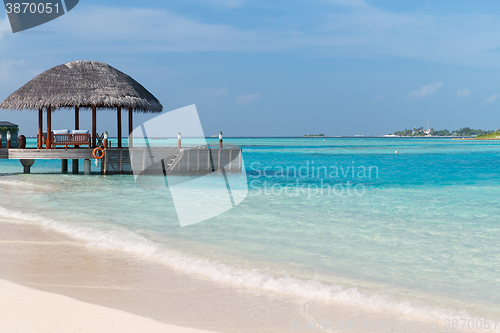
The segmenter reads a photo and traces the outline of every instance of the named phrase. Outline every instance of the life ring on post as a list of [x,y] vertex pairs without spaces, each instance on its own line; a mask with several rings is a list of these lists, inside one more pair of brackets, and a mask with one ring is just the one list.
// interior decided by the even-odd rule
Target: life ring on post
[[[98,147],[94,149],[92,154],[95,159],[99,160],[103,158],[105,153],[103,149],[99,147]],[[100,152],[99,154],[97,153]]]

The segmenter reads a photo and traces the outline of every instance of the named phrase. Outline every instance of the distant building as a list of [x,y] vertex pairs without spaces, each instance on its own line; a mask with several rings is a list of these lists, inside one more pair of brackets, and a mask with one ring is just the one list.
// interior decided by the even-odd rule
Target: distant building
[[424,130],[424,133],[428,136],[432,135],[431,134],[430,126],[429,123],[429,119],[427,122],[427,130]]
[[7,132],[10,132],[11,136],[11,147],[13,148],[17,148],[18,144],[19,128],[17,124],[14,124],[10,122],[4,121],[0,121],[0,133],[2,136],[2,147],[6,149],[7,139]]

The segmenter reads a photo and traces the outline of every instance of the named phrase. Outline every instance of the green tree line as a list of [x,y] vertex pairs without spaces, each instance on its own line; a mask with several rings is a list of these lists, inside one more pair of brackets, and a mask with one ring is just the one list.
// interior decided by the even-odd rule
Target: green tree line
[[402,131],[397,131],[393,133],[393,135],[404,136],[429,136],[427,135],[436,136],[481,136],[493,133],[496,131],[490,130],[472,129],[468,127],[461,128],[460,130],[450,131],[446,129],[440,130],[434,130],[432,127],[427,134],[423,127],[419,127],[421,128],[416,128],[412,130],[406,129]]

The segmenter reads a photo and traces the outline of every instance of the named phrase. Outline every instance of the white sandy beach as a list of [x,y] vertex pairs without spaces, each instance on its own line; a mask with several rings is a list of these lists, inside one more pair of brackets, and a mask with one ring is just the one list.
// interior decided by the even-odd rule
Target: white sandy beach
[[[364,309],[343,304],[232,287],[199,277],[178,272],[160,264],[118,251],[92,249],[63,235],[32,226],[0,222],[0,326],[0,333],[37,332],[166,332],[179,333],[212,332],[237,333],[271,332],[276,333],[295,332],[294,323],[318,322],[327,319],[336,323],[356,321],[362,319],[371,322],[412,322],[416,320],[427,323],[427,320]],[[412,327],[404,332],[436,332],[425,328]],[[346,332],[350,330],[313,329],[308,332]],[[374,333],[380,330],[370,328],[357,330],[364,333]]]
[[207,331],[181,327],[164,323],[122,311],[87,303],[65,296],[32,289],[0,279],[0,333],[36,333],[40,332],[55,333],[79,332],[94,333],[110,332],[131,333],[142,332],[157,333],[202,333]]

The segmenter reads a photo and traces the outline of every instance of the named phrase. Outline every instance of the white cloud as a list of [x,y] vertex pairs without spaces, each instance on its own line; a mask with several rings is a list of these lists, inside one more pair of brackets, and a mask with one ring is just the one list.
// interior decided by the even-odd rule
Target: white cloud
[[[78,10],[70,15],[65,15],[47,24],[52,24],[50,29],[58,32],[57,40],[66,39],[70,44],[61,45],[61,49],[66,53],[69,47],[80,53],[80,49],[109,50],[120,53],[153,52],[199,52],[222,51],[272,51],[289,49],[293,39],[294,34],[290,32],[247,30],[239,29],[227,24],[211,23],[205,23],[199,20],[186,17],[164,10],[145,8],[132,8],[86,5],[80,5]],[[119,20],[109,20],[109,17],[119,17]]]
[[240,7],[244,4],[245,0],[207,0],[209,1],[215,5],[221,7],[219,6],[230,8]]
[[417,90],[411,91],[408,96],[408,97],[413,98],[425,98],[430,95],[443,86],[443,84],[439,82],[440,83],[432,83],[428,85],[424,86]]
[[362,0],[330,0],[332,3],[344,6],[353,7],[364,7],[368,5]]
[[380,95],[376,97],[375,100],[377,102],[381,102],[385,100],[385,95]]
[[9,83],[14,81],[18,81],[18,76],[25,76],[33,73],[30,71],[25,69],[25,60],[19,60],[15,61],[11,60],[5,60],[0,62],[0,84]]
[[[52,38],[37,39],[26,34],[24,40],[32,39],[33,49],[45,50],[49,41],[54,53],[60,52],[80,54],[89,50],[100,52],[112,51],[116,53],[238,51],[263,52],[301,49],[321,56],[370,58],[384,56],[423,60],[458,65],[500,68],[500,17],[491,13],[481,14],[428,14],[424,12],[392,12],[378,8],[362,0],[325,0],[321,15],[314,21],[302,21],[291,27],[287,17],[277,16],[272,27],[262,24],[259,28],[242,25],[238,28],[238,23],[225,24],[224,18],[214,22],[213,16],[194,18],[155,8],[133,8],[87,5],[82,3],[70,13],[46,24],[46,29],[57,32]],[[246,5],[245,0],[203,0],[211,4],[231,8]],[[6,20],[0,19],[0,26],[10,29]],[[109,20],[117,16],[120,20]],[[60,40],[67,41],[61,45]]]
[[[496,32],[500,30],[500,18],[491,13],[479,14],[437,14],[420,12],[392,12],[381,9],[369,4],[352,6],[349,11],[333,11],[329,19],[318,32],[316,40],[324,45],[330,45],[336,55],[346,56],[369,57],[380,55],[385,55],[411,59],[428,60],[442,63],[464,65],[471,65],[485,67],[500,67],[500,36]],[[336,0],[340,2],[348,2],[340,0]]]
[[490,104],[495,102],[496,99],[500,98],[500,93],[495,93],[497,94],[494,94],[489,97],[485,100],[485,102],[490,103]]
[[210,97],[223,97],[227,95],[228,91],[229,90],[225,87],[217,88],[209,88],[203,87],[203,91]]
[[457,95],[459,98],[463,98],[468,97],[471,95],[471,90],[465,89],[457,91]]
[[10,23],[7,17],[5,18],[0,18],[0,39],[6,34],[12,33],[12,29],[11,28]]
[[0,101],[1,101],[8,97],[12,92],[16,90],[37,75],[40,74],[41,70],[31,67],[27,61],[21,60],[0,60]]
[[237,102],[241,105],[244,105],[249,103],[259,98],[260,94],[261,93],[254,93],[256,94],[251,94],[239,96],[235,98]]

